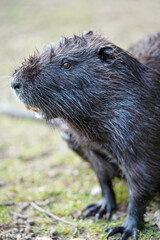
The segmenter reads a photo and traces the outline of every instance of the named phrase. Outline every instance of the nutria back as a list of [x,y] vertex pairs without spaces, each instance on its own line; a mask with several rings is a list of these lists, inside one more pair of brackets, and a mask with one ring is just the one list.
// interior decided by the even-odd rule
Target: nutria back
[[147,36],[142,39],[137,43],[132,46],[129,50],[130,53],[141,62],[145,64],[153,69],[158,70],[156,71],[160,72],[160,33],[158,33],[153,35]]

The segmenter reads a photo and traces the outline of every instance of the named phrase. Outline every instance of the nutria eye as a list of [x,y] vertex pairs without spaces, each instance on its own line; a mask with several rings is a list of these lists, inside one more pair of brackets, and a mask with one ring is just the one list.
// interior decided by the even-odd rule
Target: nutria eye
[[69,69],[71,67],[71,63],[67,62],[65,62],[64,64],[63,62],[63,66],[65,69]]

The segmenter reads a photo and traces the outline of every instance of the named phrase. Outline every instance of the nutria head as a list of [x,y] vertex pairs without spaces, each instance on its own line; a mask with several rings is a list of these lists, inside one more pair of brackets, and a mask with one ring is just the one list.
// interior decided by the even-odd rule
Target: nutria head
[[[91,31],[80,36],[75,36],[72,38],[64,38],[56,44],[51,44],[44,48],[42,52],[37,52],[31,57],[23,62],[21,66],[14,72],[11,84],[12,87],[21,101],[30,108],[36,111],[40,111],[46,119],[51,119],[55,117],[61,117],[67,120],[76,122],[81,125],[84,123],[89,122],[89,118],[92,119],[94,113],[106,111],[106,105],[109,110],[114,103],[114,97],[121,97],[124,83],[129,92],[126,79],[130,78],[130,87],[132,87],[132,82],[139,81],[141,77],[137,69],[141,67],[138,62],[123,50],[115,46],[105,39],[98,35],[95,34]],[[96,116],[94,114],[94,119],[96,120]]]

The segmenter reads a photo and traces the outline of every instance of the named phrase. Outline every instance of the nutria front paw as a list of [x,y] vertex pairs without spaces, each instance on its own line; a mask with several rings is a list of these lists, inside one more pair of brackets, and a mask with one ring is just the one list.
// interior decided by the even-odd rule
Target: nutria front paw
[[111,227],[106,229],[105,231],[108,232],[107,237],[106,235],[106,239],[109,239],[109,237],[114,235],[118,233],[122,234],[120,235],[122,236],[118,239],[121,240],[126,240],[130,237],[134,238],[132,239],[134,240],[138,240],[139,236],[139,232],[137,228],[128,229],[125,227],[122,226],[118,227]]
[[106,215],[107,222],[108,221],[112,220],[111,219],[112,213],[116,210],[116,206],[115,202],[111,202],[107,201],[107,199],[103,197],[99,202],[95,204],[91,204],[86,207],[83,212],[84,212],[83,217],[83,218],[92,217],[90,216],[95,216],[97,220],[101,218],[105,215]]

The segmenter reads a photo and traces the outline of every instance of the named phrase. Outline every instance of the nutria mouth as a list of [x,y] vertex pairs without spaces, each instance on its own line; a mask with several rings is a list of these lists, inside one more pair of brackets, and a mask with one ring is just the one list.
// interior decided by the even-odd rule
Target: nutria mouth
[[27,105],[25,105],[25,106],[27,110],[31,110],[37,113],[37,112],[41,111],[37,108],[34,108]]
[[57,118],[57,114],[56,116],[53,112],[51,115],[51,116],[46,115],[45,112],[40,109],[39,108],[30,106],[25,104],[25,108],[30,111],[33,111],[35,114],[36,118],[45,119],[45,120],[50,122],[50,120]]

